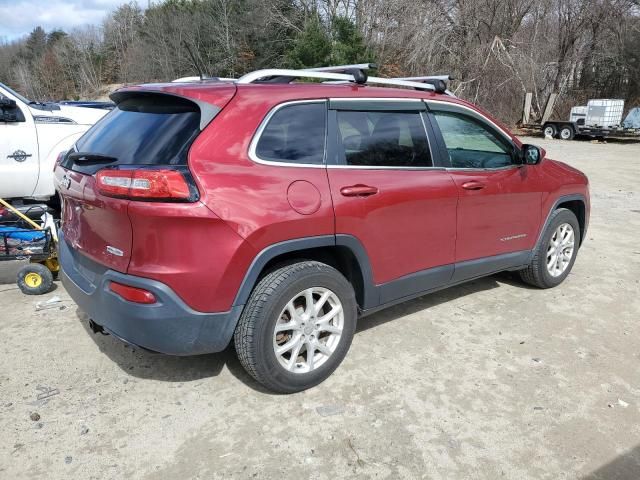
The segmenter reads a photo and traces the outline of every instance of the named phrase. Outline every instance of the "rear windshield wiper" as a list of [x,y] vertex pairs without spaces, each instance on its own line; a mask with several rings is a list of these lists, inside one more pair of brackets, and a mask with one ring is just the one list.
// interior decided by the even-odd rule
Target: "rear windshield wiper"
[[67,159],[77,164],[93,164],[112,163],[117,161],[118,159],[114,157],[106,155],[94,153],[80,152],[75,152],[68,155]]

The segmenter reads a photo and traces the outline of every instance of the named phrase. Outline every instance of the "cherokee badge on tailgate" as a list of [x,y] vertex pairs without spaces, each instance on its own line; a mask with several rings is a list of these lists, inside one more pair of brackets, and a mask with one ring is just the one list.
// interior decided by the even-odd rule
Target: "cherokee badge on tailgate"
[[121,250],[115,247],[108,245],[107,244],[106,249],[107,253],[122,257],[124,254],[125,253]]

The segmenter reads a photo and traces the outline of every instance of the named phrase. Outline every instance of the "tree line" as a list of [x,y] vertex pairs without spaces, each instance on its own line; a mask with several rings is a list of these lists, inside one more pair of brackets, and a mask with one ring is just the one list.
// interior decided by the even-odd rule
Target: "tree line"
[[152,2],[145,10],[135,2],[124,4],[110,13],[101,25],[90,25],[67,32],[36,27],[27,37],[9,42],[0,40],[0,80],[35,100],[93,98],[111,84],[165,81],[201,73],[232,78],[259,68],[289,67],[297,68],[372,61],[378,64],[380,76],[403,76],[449,73],[456,79],[450,86],[457,95],[482,105],[503,121],[513,124],[520,117],[524,92],[533,92],[533,110],[540,113],[550,92],[559,93],[558,114],[564,116],[571,105],[581,104],[590,98],[624,98],[629,106],[640,104],[640,0],[169,0]]

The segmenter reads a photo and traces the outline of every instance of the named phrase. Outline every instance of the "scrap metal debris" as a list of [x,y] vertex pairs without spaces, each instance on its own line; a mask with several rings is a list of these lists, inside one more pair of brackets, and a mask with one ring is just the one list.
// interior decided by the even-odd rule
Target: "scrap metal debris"
[[322,417],[326,417],[336,415],[344,412],[344,407],[340,405],[334,404],[329,405],[321,406],[316,408],[317,413]]
[[55,308],[64,309],[67,307],[62,304],[62,299],[58,296],[54,296],[48,300],[36,303],[35,310],[38,311]]
[[36,397],[38,401],[46,399],[59,394],[60,393],[59,389],[45,386],[37,386],[36,389],[37,390],[41,392],[37,394],[37,397]]

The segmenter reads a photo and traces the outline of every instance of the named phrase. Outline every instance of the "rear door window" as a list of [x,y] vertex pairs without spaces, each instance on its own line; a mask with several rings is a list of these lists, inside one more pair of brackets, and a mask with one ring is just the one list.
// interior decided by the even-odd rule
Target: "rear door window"
[[189,147],[200,132],[200,111],[198,106],[189,100],[167,95],[148,95],[124,100],[113,110],[91,128],[76,144],[76,151],[115,158],[110,162],[89,162],[83,163],[70,161],[69,156],[63,162],[63,167],[84,173],[92,174],[100,168],[127,165],[186,165]]
[[326,129],[326,103],[324,101],[311,103],[298,103],[284,106],[279,108],[268,118],[265,126],[258,139],[255,150],[255,157],[260,161],[288,163],[293,164],[322,164],[324,160]]
[[343,156],[343,161],[346,165],[355,166],[386,167],[429,167],[433,165],[426,133],[420,112],[372,111],[338,111],[337,115],[339,154]]

